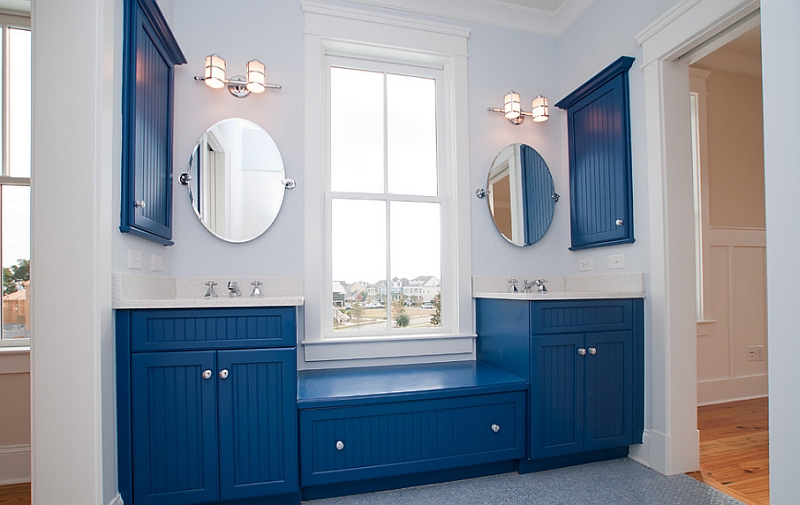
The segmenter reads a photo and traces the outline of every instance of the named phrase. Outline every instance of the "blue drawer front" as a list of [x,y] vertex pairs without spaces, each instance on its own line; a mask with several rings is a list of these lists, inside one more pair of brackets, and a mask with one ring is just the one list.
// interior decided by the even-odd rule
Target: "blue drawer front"
[[[353,407],[301,410],[300,415],[301,447],[301,485],[309,486],[424,472],[442,469],[523,458],[525,453],[525,392],[508,393]],[[342,442],[343,448],[337,448],[337,442]]]
[[631,299],[605,299],[588,301],[574,301],[532,302],[531,307],[531,335],[538,335],[554,333],[570,333],[603,331],[626,330],[633,329],[633,303]]
[[131,310],[131,347],[133,352],[142,351],[260,347],[292,347],[296,345],[294,307],[275,308],[186,309],[164,310]]

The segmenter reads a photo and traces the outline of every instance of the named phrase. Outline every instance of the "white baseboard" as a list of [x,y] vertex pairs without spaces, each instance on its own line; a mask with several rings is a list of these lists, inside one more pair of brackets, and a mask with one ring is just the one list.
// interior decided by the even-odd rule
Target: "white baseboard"
[[768,377],[766,374],[753,376],[703,381],[699,381],[697,390],[699,406],[756,398],[768,396]]
[[0,485],[5,485],[31,482],[31,448],[30,444],[21,445],[5,446],[0,447]]
[[118,492],[115,497],[107,504],[109,505],[123,505],[123,501],[121,496]]

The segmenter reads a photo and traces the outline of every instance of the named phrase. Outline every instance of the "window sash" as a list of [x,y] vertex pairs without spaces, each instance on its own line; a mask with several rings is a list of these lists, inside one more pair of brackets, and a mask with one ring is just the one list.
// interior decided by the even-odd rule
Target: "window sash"
[[[454,273],[446,266],[454,262],[445,260],[445,255],[450,249],[446,229],[450,211],[448,197],[450,181],[446,178],[448,171],[442,168],[445,162],[443,139],[444,117],[443,110],[443,70],[439,68],[377,61],[360,58],[348,58],[336,55],[325,57],[325,84],[326,166],[324,171],[325,203],[325,278],[323,282],[322,338],[383,338],[398,336],[449,334],[453,331],[453,323],[449,308],[455,303],[455,298],[446,287],[453,284],[451,280]],[[385,328],[365,330],[335,330],[333,326],[333,293],[331,287],[334,280],[344,280],[333,278],[332,223],[332,202],[337,199],[380,201],[386,205],[386,272],[387,296],[390,300],[391,270],[390,217],[389,208],[392,202],[435,203],[440,205],[440,289],[442,321],[439,327],[411,328],[394,328],[391,319],[391,303],[388,299],[385,305],[387,321]],[[383,192],[332,191],[331,186],[331,68],[340,68],[369,71],[383,74],[383,111]],[[386,74],[391,74],[433,79],[435,83],[436,105],[436,147],[437,195],[413,195],[389,193],[388,141],[386,92],[387,88]],[[346,279],[351,282],[364,279]]]

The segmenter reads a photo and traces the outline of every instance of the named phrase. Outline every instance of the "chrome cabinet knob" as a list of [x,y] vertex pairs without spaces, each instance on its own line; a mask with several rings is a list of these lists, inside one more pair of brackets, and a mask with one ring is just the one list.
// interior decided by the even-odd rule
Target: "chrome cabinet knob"
[[618,226],[622,226],[624,223],[625,222],[621,219],[617,219],[615,223],[617,227]]
[[577,351],[578,354],[582,356],[586,355],[586,349],[584,348],[579,348]]
[[498,433],[500,430],[500,426],[497,424],[493,424],[491,425],[491,429],[494,433]]
[[144,209],[146,206],[146,204],[144,200],[139,200],[141,201],[135,201],[134,203],[134,207]]
[[210,379],[212,376],[213,375],[212,371],[207,369],[202,372],[202,378],[206,380]]
[[597,349],[593,347],[591,347],[588,349],[588,353],[591,355],[595,355],[597,353]]
[[220,380],[221,379],[227,379],[229,375],[229,371],[226,369],[222,369],[219,373]]
[[335,446],[338,451],[340,451],[344,449],[344,444],[341,440],[336,442]]

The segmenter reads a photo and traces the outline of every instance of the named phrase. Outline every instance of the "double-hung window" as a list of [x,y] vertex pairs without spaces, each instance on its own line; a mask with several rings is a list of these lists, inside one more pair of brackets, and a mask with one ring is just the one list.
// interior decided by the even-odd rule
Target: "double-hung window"
[[[442,291],[442,279],[453,274],[442,267],[442,244],[448,240],[442,233],[442,219],[448,209],[448,200],[441,188],[448,183],[441,176],[438,160],[441,120],[437,107],[442,70],[367,61],[329,57],[327,68],[329,76],[330,143],[326,202],[329,230],[329,271],[332,277],[331,304],[331,333],[338,335],[390,335],[398,333],[435,333],[443,330],[443,319],[447,321],[448,293]],[[335,289],[344,296],[334,296]]]
[[2,67],[1,81],[2,95],[2,116],[0,142],[2,146],[2,169],[0,173],[0,262],[2,266],[2,330],[0,334],[0,346],[29,345],[30,341],[30,225],[31,124],[31,43],[30,18],[0,14],[0,36]]
[[306,165],[305,170],[305,280],[304,331],[301,361],[389,359],[393,362],[414,362],[432,356],[468,359],[474,352],[471,290],[467,97],[466,40],[470,32],[465,28],[342,7],[303,2],[305,15],[306,85],[305,116]]

